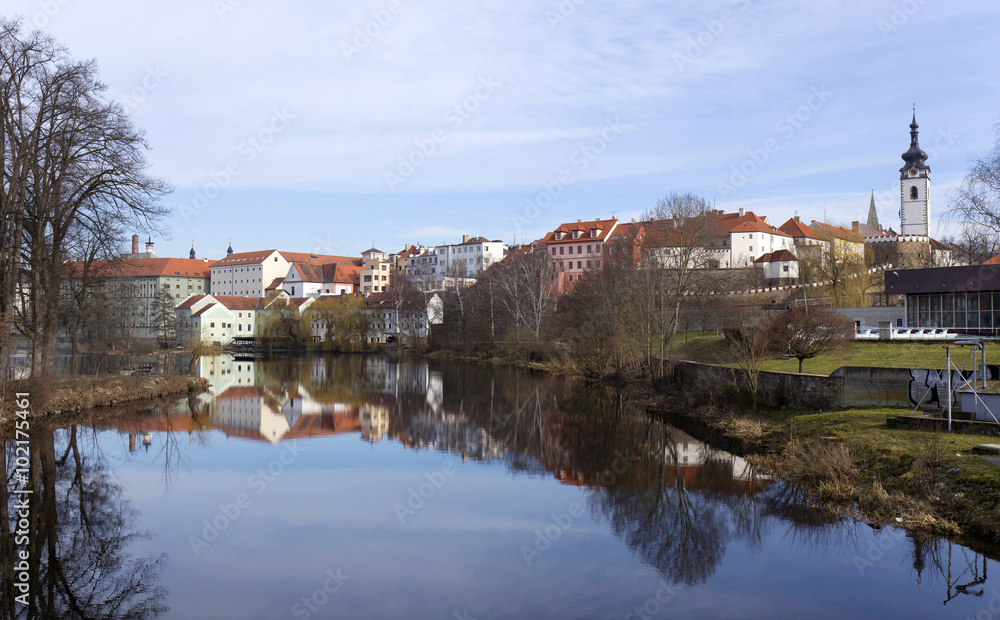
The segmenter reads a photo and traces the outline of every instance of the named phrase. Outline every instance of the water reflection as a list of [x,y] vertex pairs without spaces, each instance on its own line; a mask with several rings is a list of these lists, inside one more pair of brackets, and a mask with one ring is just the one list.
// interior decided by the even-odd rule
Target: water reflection
[[[140,619],[156,617],[166,611],[166,590],[156,584],[166,560],[166,553],[155,557],[135,557],[129,548],[136,542],[151,537],[150,533],[137,529],[138,512],[132,508],[93,439],[93,433],[77,427],[67,429],[34,431],[31,440],[31,476],[28,487],[32,492],[28,528],[18,524],[17,496],[10,493],[16,461],[15,446],[9,441],[0,453],[8,483],[0,489],[0,520],[12,526],[0,528],[0,569],[2,576],[0,618],[77,618]],[[30,552],[27,588],[16,586],[14,567],[21,561],[18,551]],[[30,543],[23,546],[22,534]]]
[[[110,466],[149,456],[162,470],[163,493],[171,500],[173,480],[186,473],[187,463],[219,448],[211,439],[218,436],[274,454],[271,445],[294,442],[327,447],[333,439],[399,446],[429,455],[436,451],[548,484],[583,497],[592,518],[660,580],[687,589],[750,588],[757,574],[743,575],[738,567],[755,557],[777,558],[771,570],[796,570],[800,564],[822,572],[824,561],[847,570],[829,580],[850,588],[871,588],[871,576],[887,569],[886,556],[913,568],[909,583],[893,584],[888,601],[929,583],[944,604],[974,609],[987,604],[987,557],[949,541],[912,536],[891,528],[880,531],[818,511],[795,489],[755,471],[744,459],[698,441],[683,431],[625,405],[614,392],[551,376],[470,364],[403,362],[372,356],[341,356],[259,363],[225,357],[200,359],[200,373],[210,381],[210,392],[188,398],[162,414],[138,414],[113,425],[121,438],[122,455],[104,455],[91,429],[67,428],[52,434],[56,465],[39,471],[58,474],[53,484],[55,516],[65,536],[82,528],[81,513],[119,514],[92,545],[114,556],[121,577],[93,577],[104,587],[95,599],[133,596],[141,617],[159,614],[165,601],[155,584],[162,560],[128,558],[129,544],[143,535],[135,529],[136,516],[109,474]],[[354,536],[354,588],[364,589],[363,568],[367,563],[388,569],[397,559],[377,552],[389,540],[434,556],[411,536],[431,536],[393,524],[392,497],[383,503],[375,491],[362,497],[373,505],[320,504],[304,523],[312,534],[309,545],[321,545],[329,535],[328,553]],[[481,560],[496,570],[496,583],[517,583],[525,569],[512,534],[502,543],[465,539],[493,552]],[[290,473],[275,497],[276,506],[298,492],[322,501],[324,469],[316,478],[305,476],[299,486]],[[331,505],[360,510],[366,530],[332,534],[340,525],[335,518],[313,525]],[[184,542],[206,515],[179,514],[192,524],[180,529],[180,548],[166,548],[191,561]],[[449,505],[443,490],[434,515],[448,524],[468,513],[473,521],[481,515],[459,504],[458,514],[441,519]],[[497,547],[508,550],[515,566],[497,569]],[[849,595],[835,599],[839,616],[852,609]],[[776,605],[786,595],[773,583],[766,595]],[[383,597],[381,586],[365,591],[372,606]],[[436,598],[459,597],[444,581]],[[254,505],[255,519],[267,512],[264,496]],[[521,614],[546,616],[527,602]],[[63,507],[71,495],[87,509]],[[496,515],[498,522],[525,515],[515,512]],[[859,616],[884,615],[886,609],[870,608]],[[606,587],[624,591],[628,579]],[[828,595],[823,586],[814,586],[813,596]],[[340,485],[350,484],[343,476],[328,476]],[[795,583],[795,575],[785,575],[784,583]],[[201,471],[207,481],[217,470]],[[212,511],[219,500],[205,500]],[[343,497],[348,486],[336,486]]]

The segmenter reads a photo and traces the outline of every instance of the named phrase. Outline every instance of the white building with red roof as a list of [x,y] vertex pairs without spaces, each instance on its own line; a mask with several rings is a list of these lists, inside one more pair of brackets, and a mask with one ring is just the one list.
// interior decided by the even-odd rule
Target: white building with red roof
[[[220,295],[259,297],[266,295],[268,289],[282,287],[274,281],[286,279],[293,264],[306,265],[320,265],[331,264],[345,266],[361,264],[361,258],[280,251],[271,249],[253,252],[233,253],[213,265],[211,272],[212,291]],[[287,290],[292,296],[303,295],[298,289],[293,293]]]

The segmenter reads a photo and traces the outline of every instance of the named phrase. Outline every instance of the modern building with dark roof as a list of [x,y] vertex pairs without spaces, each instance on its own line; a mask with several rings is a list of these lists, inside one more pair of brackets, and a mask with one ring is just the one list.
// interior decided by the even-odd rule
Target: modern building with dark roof
[[890,270],[885,273],[885,288],[888,295],[902,295],[905,300],[907,328],[946,328],[965,333],[988,336],[1000,336],[1000,264],[985,264],[971,266],[961,266],[905,270]]

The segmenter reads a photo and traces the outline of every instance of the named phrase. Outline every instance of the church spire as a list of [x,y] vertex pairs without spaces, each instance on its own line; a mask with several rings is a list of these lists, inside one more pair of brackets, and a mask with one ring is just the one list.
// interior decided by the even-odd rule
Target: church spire
[[868,216],[866,224],[870,227],[875,228],[880,228],[877,212],[874,199],[874,191],[872,190]]
[[918,143],[918,125],[915,119],[915,105],[912,120],[910,126],[911,143],[908,150],[900,156],[906,164],[899,170],[904,178],[908,170],[925,171],[930,172],[930,168],[926,165],[927,153],[921,150]]
[[194,247],[194,240],[192,240],[191,251],[190,249],[189,258],[192,259],[196,259],[196,253]]
[[233,250],[231,241],[231,237],[230,236],[229,242],[229,246],[227,250],[227,256],[229,256],[233,254]]

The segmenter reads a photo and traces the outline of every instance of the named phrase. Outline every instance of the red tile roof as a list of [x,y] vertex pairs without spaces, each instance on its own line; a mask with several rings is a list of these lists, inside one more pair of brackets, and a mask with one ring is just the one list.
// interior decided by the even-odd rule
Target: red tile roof
[[986,265],[989,265],[1000,264],[1000,254],[997,255],[987,260],[982,264]]
[[820,235],[824,234],[831,235],[835,238],[856,243],[863,243],[863,238],[859,235],[850,230],[844,228],[821,222],[814,221],[810,224]]
[[[166,258],[144,258],[142,259],[124,259],[116,261],[95,261],[90,265],[89,274],[96,277],[185,277],[210,278],[210,269],[215,263],[198,259]],[[80,277],[85,267],[85,263],[78,261],[67,263],[66,277]]]
[[798,260],[792,253],[784,249],[778,250],[778,251],[766,253],[760,257],[754,260],[754,263],[782,262],[789,261],[796,261]]
[[759,221],[746,220],[730,230],[731,233],[756,232],[769,233],[773,235],[790,237],[790,235],[766,223]]
[[[604,241],[608,233],[619,223],[615,217],[607,220],[582,221],[573,223],[566,223],[559,226],[553,231],[546,234],[540,242],[542,244],[578,243],[587,241],[591,242]],[[572,239],[572,232],[577,230],[587,233],[592,229],[597,229],[598,233],[596,237],[592,237],[588,234],[583,234],[577,239]],[[561,232],[566,234],[563,239],[556,239],[556,234]]]
[[793,238],[800,238],[805,237],[820,240],[825,240],[825,238],[808,225],[795,218],[791,218],[778,228]]
[[176,309],[185,309],[190,308],[203,299],[208,295],[193,295],[184,300],[182,303],[176,306]]

